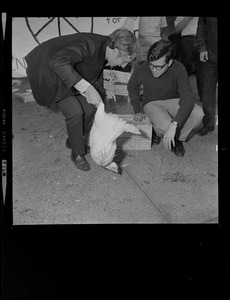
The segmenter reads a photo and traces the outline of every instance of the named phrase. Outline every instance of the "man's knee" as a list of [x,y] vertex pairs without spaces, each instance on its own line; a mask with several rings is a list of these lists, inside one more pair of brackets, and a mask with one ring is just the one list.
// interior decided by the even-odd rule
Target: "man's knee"
[[164,135],[168,128],[171,122],[167,121],[163,122],[162,121],[159,125],[159,123],[154,125],[153,126],[156,133],[159,137]]
[[81,95],[79,95],[78,94],[77,99],[79,102],[82,109],[83,113],[85,117],[89,117],[95,114],[96,110],[97,109],[95,105],[91,104],[90,104],[87,102],[85,97]]
[[59,107],[66,120],[70,119],[74,117],[82,117],[84,112],[80,104],[76,98],[75,96],[73,96],[66,98],[56,104],[59,106]]
[[65,115],[65,120],[68,121],[72,120],[73,122],[73,120],[82,119],[84,114],[83,110],[80,108],[81,109],[77,108],[79,109],[75,109],[67,115]]

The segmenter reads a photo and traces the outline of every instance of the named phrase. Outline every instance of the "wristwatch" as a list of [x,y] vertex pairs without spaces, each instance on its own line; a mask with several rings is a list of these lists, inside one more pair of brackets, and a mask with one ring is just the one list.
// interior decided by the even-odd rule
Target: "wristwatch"
[[171,122],[177,126],[179,125],[179,123],[175,121],[173,121]]

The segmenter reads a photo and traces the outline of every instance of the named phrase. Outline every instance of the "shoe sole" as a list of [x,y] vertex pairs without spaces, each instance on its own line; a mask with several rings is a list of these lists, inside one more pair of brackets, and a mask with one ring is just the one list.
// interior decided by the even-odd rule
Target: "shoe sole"
[[197,134],[201,136],[205,136],[205,135],[213,133],[214,129],[213,131],[209,131],[204,133],[199,133]]
[[202,132],[202,129],[206,128],[204,127],[200,129],[197,133],[198,135],[202,136],[206,135],[210,133],[213,133],[215,129],[216,128],[212,129],[207,129],[203,131],[205,132]]
[[183,157],[185,155],[185,151],[183,154],[178,154],[180,155],[176,154],[173,150],[173,153],[178,157]]

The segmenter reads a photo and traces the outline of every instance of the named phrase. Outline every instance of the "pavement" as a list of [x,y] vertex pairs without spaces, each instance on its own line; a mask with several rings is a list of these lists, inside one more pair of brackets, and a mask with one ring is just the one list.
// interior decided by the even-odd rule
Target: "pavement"
[[[185,157],[177,157],[171,152],[164,149],[162,142],[149,150],[139,150],[117,151],[115,160],[119,163],[122,169],[122,175],[113,173],[97,165],[92,160],[90,154],[85,155],[91,166],[91,172],[83,172],[77,169],[70,159],[70,150],[65,147],[65,143],[67,136],[64,119],[60,111],[54,108],[41,107],[35,101],[23,102],[21,97],[13,93],[13,221],[13,225],[46,224],[78,224],[147,223],[218,223],[218,124],[214,132],[202,137],[195,135],[188,143],[184,143],[185,151]],[[190,81],[196,96],[195,76],[191,76]],[[26,82],[26,78],[20,79]],[[123,107],[127,107],[123,101]],[[119,102],[116,107],[119,109]]]

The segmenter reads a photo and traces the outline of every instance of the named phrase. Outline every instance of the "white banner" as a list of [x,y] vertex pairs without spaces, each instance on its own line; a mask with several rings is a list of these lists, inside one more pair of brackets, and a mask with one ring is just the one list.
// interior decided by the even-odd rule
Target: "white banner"
[[35,47],[40,43],[57,36],[70,34],[78,32],[89,32],[107,35],[111,33],[116,29],[122,27],[126,27],[137,34],[138,29],[139,17],[45,17],[36,17],[30,18],[25,17],[23,18],[12,18],[12,77],[26,77],[26,63],[24,57]]

